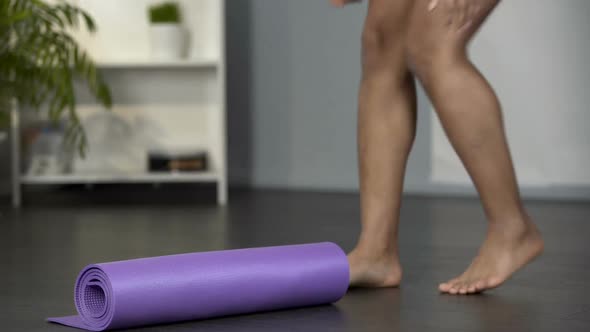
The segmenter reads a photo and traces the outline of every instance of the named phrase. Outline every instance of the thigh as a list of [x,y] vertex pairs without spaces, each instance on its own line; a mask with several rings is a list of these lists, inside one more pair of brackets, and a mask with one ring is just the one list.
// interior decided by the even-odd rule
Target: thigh
[[393,32],[401,31],[406,25],[415,0],[368,0],[368,9],[365,27],[372,27],[376,24],[385,29],[390,30]]
[[403,59],[404,47],[408,24],[413,5],[414,0],[369,0],[368,5],[368,10],[364,26],[362,42],[363,50],[363,63],[365,67],[369,67],[373,65],[386,63],[391,66],[397,64],[402,65]]
[[[422,51],[435,53],[442,50],[459,51],[464,52],[467,45],[472,38],[496,7],[500,0],[438,0],[433,2],[433,0],[414,0],[414,5],[410,15],[407,40],[410,44],[421,45]],[[432,8],[432,3],[436,3],[436,7]]]

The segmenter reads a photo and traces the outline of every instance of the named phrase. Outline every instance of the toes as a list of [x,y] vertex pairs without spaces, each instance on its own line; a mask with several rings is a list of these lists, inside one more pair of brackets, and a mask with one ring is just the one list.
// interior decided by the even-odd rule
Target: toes
[[466,282],[463,287],[464,290],[466,295],[469,295],[475,293],[475,289],[473,281],[468,281],[470,282]]
[[495,288],[501,284],[501,279],[497,278],[477,278],[464,280],[460,278],[456,278],[444,283],[439,284],[439,290],[444,293],[447,293],[453,295],[462,295],[475,294],[480,293],[489,289]]
[[439,291],[444,292],[448,292],[451,286],[449,283],[442,283],[440,284],[439,285]]
[[478,293],[480,290],[480,288],[484,288],[481,281],[477,283],[473,281],[467,282],[457,278],[445,283],[439,284],[439,290],[444,293],[447,293],[453,295],[464,295]]
[[500,278],[492,277],[487,280],[487,288],[490,289],[498,287],[502,282],[502,281]]
[[443,292],[449,292],[458,281],[458,278],[456,278],[444,283],[440,284],[439,286],[439,290]]
[[476,294],[498,287],[504,282],[506,278],[495,276],[489,270],[483,271],[469,271],[469,270],[460,276],[445,283],[441,283],[439,286],[439,290],[444,293],[447,293],[453,295],[459,295]]
[[475,285],[476,291],[479,292],[483,291],[486,287],[486,285],[485,281],[481,280],[480,280],[475,283]]
[[449,281],[439,284],[439,289],[442,291],[447,291],[451,288],[452,284],[452,280],[450,281]]
[[454,295],[460,294],[461,289],[462,287],[462,283],[460,282],[456,282],[451,288],[448,293]]
[[466,295],[468,292],[468,287],[467,283],[462,283],[460,287],[459,288],[459,294],[464,295]]
[[478,282],[482,279],[480,278],[471,278],[466,284],[467,294],[473,294],[478,293],[478,287],[477,289]]
[[499,278],[491,277],[493,278],[481,279],[473,284],[476,292],[478,293],[498,287],[502,282],[503,281]]
[[468,281],[457,281],[456,283],[451,286],[447,293],[454,295],[463,295],[474,294],[478,292],[477,288],[475,283],[471,281],[467,282]]

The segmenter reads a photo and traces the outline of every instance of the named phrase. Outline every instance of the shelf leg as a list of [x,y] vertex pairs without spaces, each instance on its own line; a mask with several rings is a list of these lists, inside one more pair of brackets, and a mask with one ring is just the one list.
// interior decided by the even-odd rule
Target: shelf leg
[[223,206],[227,205],[228,195],[228,190],[226,181],[221,180],[217,182],[217,197],[218,205]]
[[14,208],[20,208],[22,201],[21,197],[20,162],[20,125],[18,107],[15,98],[11,102],[11,152],[12,166],[11,170],[12,186],[12,204]]

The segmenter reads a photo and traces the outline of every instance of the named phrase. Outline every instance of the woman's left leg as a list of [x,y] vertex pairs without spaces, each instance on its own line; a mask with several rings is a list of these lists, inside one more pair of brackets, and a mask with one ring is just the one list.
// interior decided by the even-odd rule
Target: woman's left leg
[[468,59],[466,46],[481,25],[496,6],[499,0],[415,0],[407,41],[407,52],[409,65],[424,87],[433,103],[447,135],[470,175],[479,193],[489,222],[487,236],[478,255],[470,266],[461,276],[439,286],[441,291],[456,294],[476,293],[498,286],[542,252],[543,242],[539,233],[527,214],[520,198],[514,169],[506,138],[500,106],[494,91],[483,76]]

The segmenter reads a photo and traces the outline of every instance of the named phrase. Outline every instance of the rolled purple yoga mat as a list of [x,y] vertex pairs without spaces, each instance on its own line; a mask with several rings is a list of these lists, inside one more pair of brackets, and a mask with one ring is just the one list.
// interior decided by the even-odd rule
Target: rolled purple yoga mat
[[231,315],[332,303],[340,299],[347,291],[349,280],[349,267],[345,253],[334,243],[311,244],[232,250],[164,256],[90,265],[82,270],[77,280],[75,288],[75,304],[79,315],[47,319],[48,321],[87,330],[99,331],[217,317]]

